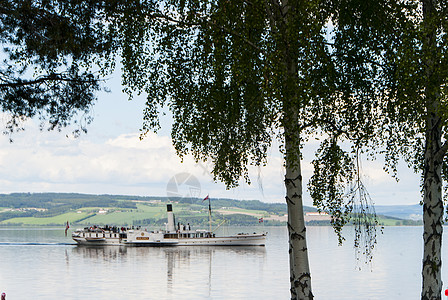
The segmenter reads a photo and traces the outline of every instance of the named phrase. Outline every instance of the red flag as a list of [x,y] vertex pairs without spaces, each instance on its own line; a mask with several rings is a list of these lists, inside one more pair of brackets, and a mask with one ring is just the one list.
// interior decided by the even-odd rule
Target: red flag
[[208,195],[203,199],[202,203],[203,202],[209,199],[209,195]]

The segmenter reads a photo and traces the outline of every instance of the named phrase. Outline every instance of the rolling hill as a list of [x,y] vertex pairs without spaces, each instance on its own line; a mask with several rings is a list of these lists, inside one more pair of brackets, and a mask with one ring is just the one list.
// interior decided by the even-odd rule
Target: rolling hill
[[[205,225],[208,221],[208,201],[198,198],[180,198],[147,196],[149,197],[118,195],[98,195],[71,193],[14,193],[12,194],[0,194],[0,226],[33,226],[64,225],[68,220],[71,224],[88,225],[92,224],[137,225],[147,225],[162,226],[166,221],[165,209],[167,203],[175,203],[174,208],[177,219],[186,220],[193,225]],[[284,225],[286,220],[286,203],[266,203],[256,200],[242,200],[214,198],[211,201],[213,209],[213,220],[218,223],[224,220],[233,225]],[[419,223],[405,222],[401,220],[411,220],[417,222],[421,220],[421,207],[417,205],[392,205],[390,206],[375,206],[376,211],[380,218],[380,224],[389,225],[406,225]],[[315,212],[316,208],[304,206],[305,212]],[[324,222],[319,225],[329,225]]]

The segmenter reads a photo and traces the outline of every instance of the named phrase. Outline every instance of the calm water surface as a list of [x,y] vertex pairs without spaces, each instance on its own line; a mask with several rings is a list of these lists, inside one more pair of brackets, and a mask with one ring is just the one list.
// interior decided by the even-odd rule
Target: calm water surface
[[[64,236],[64,229],[34,229],[0,228],[0,291],[7,293],[7,299],[153,299],[289,299],[289,275],[287,233],[284,227],[231,228],[229,233],[259,231],[269,231],[266,247],[239,247],[233,248],[201,247],[146,248],[104,247],[79,247],[71,244],[71,239]],[[309,227],[307,233],[314,299],[419,299],[421,285],[422,227],[386,227],[379,239],[373,263],[369,266],[357,262],[353,248],[352,233],[350,227],[346,231],[347,242],[341,247],[337,245],[337,239],[330,227]],[[448,261],[447,230],[445,226],[444,243],[444,260]],[[444,289],[448,282],[448,263],[443,267]]]

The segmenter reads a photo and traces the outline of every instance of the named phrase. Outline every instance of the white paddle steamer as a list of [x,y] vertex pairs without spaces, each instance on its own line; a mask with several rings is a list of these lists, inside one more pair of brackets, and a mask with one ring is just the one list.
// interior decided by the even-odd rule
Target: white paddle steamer
[[172,204],[167,204],[168,223],[165,230],[155,231],[148,231],[141,228],[108,227],[110,226],[101,227],[95,226],[82,229],[78,229],[72,233],[72,239],[80,245],[94,245],[98,246],[113,245],[138,246],[202,246],[206,245],[213,246],[265,246],[266,233],[242,233],[235,235],[218,237],[210,230],[190,230],[189,226],[175,226]]

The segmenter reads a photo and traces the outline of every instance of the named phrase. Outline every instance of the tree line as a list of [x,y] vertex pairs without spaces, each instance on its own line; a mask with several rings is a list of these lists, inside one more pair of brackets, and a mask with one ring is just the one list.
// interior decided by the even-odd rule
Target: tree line
[[[71,209],[78,209],[84,207],[114,207],[136,209],[136,205],[135,202],[131,202],[130,199],[138,199],[138,197],[128,198],[122,196],[106,195],[95,195],[66,193],[13,193],[11,194],[0,194],[0,207],[11,208],[41,208],[55,212],[65,212]],[[44,214],[46,212],[39,212]]]
[[[40,208],[51,209],[58,206],[68,207],[71,209],[78,209],[84,207],[112,207],[136,209],[136,201],[149,202],[156,200],[162,203],[168,203],[193,204],[205,207],[208,207],[208,202],[204,202],[201,198],[170,197],[164,196],[160,197],[156,196],[137,196],[115,195],[99,195],[71,193],[13,193],[9,194],[0,194],[0,207],[13,208]],[[253,210],[261,210],[273,214],[284,215],[286,212],[286,203],[268,203],[257,200],[238,200],[232,199],[212,198],[212,208],[234,207],[239,208]],[[315,211],[315,209],[307,207],[307,211]]]

